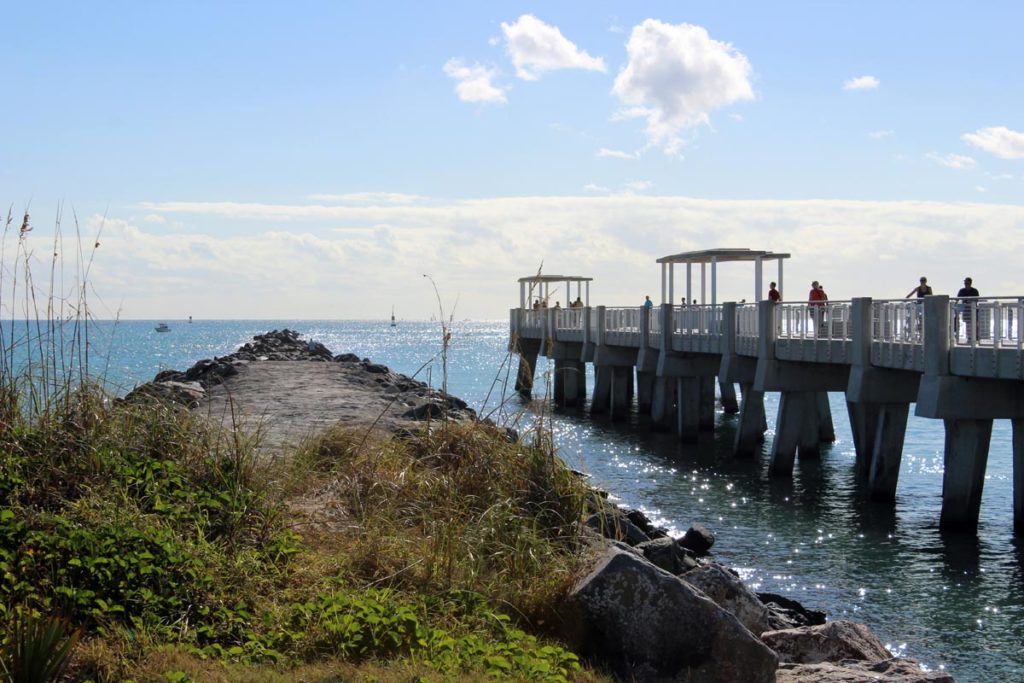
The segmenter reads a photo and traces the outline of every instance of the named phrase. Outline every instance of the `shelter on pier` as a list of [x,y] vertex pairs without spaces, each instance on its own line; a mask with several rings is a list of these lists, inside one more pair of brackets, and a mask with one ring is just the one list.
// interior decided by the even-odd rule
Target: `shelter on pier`
[[[655,261],[661,265],[661,289],[662,303],[674,304],[675,300],[675,265],[685,263],[685,299],[687,304],[693,301],[693,266],[700,264],[700,291],[699,304],[717,306],[717,269],[719,264],[729,262],[753,262],[755,268],[754,281],[754,301],[763,300],[763,267],[765,262],[777,261],[777,287],[782,292],[783,284],[783,264],[785,259],[790,258],[790,254],[744,248],[718,248],[705,250],[686,252],[662,257]],[[707,296],[708,270],[710,270],[710,302]]]
[[576,284],[576,297],[582,299],[584,306],[589,306],[589,287],[593,278],[569,275],[538,275],[519,278],[520,290],[520,308],[525,309],[529,308],[533,300],[540,299],[545,305],[549,305],[549,298],[552,293],[552,284],[555,290],[561,285],[565,284],[566,300],[566,307],[572,303],[571,293],[572,285]]

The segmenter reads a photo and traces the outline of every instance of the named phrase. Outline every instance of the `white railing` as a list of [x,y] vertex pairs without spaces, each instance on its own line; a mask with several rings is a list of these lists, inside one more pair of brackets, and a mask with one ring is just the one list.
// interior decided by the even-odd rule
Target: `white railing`
[[996,348],[1012,348],[1020,351],[1024,350],[1024,341],[1021,334],[1021,321],[1024,314],[1024,297],[994,297],[992,298],[978,298],[950,299],[950,342],[952,346],[982,346]]
[[539,330],[543,328],[545,324],[547,309],[522,309],[521,325],[526,329],[535,329]]
[[829,301],[821,304],[801,303],[781,303],[776,306],[776,322],[778,339],[850,340],[850,327],[851,303],[847,301]]
[[759,338],[759,329],[758,304],[739,304],[736,308],[736,333],[738,337],[749,338]]
[[871,340],[874,342],[923,345],[924,333],[924,310],[923,299],[899,300],[880,300],[872,301],[872,321]]
[[662,311],[661,307],[655,307],[650,312],[648,318],[648,329],[649,339],[656,340],[660,334],[661,330],[661,325]]
[[690,335],[721,335],[722,307],[718,305],[687,305],[673,307],[673,330],[675,334]]
[[612,308],[605,308],[605,332],[640,332],[640,307]]
[[582,331],[583,327],[583,308],[572,308],[564,309],[558,308],[555,313],[555,326],[556,330],[576,331]]

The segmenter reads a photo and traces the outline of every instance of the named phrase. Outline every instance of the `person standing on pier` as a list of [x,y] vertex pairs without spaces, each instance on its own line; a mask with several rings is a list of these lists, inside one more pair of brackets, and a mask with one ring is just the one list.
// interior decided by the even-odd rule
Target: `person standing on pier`
[[643,304],[644,308],[650,309],[653,308],[653,303],[649,296],[650,295],[647,295]]
[[[973,309],[976,300],[980,295],[978,290],[973,285],[973,281],[971,277],[967,277],[964,281],[964,286],[958,292],[957,296],[960,300],[958,307],[962,312],[965,328],[966,340],[970,342],[976,339],[976,316],[973,315]],[[965,298],[974,298],[975,301],[964,301]],[[956,327],[959,332],[959,322]]]
[[811,315],[815,321],[815,334],[822,337],[825,318],[825,304],[828,299],[827,295],[818,281],[813,281],[809,295],[809,303]]
[[772,302],[778,304],[781,300],[781,295],[777,288],[777,284],[774,282],[770,282],[768,296],[768,300]]
[[916,297],[920,299],[933,294],[932,288],[927,283],[927,278],[923,276],[920,279],[920,284],[910,291],[904,298],[909,298],[916,294]]

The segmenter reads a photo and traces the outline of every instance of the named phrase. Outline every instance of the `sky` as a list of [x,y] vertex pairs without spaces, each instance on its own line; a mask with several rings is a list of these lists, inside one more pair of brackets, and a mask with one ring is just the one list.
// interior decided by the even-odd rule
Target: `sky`
[[[467,2],[0,2],[0,89],[0,197],[13,217],[2,254],[9,279],[24,212],[31,214],[23,245],[38,273],[48,272],[56,224],[70,254],[75,234],[93,261],[88,274],[92,315],[133,319],[227,318],[342,319],[386,318],[425,319],[438,312],[434,283],[448,317],[501,320],[519,300],[518,277],[538,273],[592,276],[591,304],[632,305],[660,297],[659,257],[691,250],[741,247],[787,252],[783,297],[804,301],[811,279],[820,280],[831,299],[903,297],[925,274],[937,293],[954,293],[968,275],[983,295],[1024,295],[1024,39],[1024,3],[1016,2]],[[735,263],[720,270],[719,300],[753,299],[753,268]],[[0,310],[17,306],[0,290]]]

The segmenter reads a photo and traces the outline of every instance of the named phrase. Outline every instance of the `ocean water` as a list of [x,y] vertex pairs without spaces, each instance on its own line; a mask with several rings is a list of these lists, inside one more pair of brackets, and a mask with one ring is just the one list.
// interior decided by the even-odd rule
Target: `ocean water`
[[[939,532],[943,461],[943,430],[941,422],[910,416],[895,505],[866,501],[853,474],[854,453],[842,394],[830,395],[837,439],[816,462],[798,462],[791,480],[767,477],[767,443],[760,459],[736,460],[729,454],[737,418],[718,412],[715,433],[692,445],[680,445],[672,435],[651,432],[639,424],[617,424],[588,418],[582,411],[559,412],[553,422],[562,459],[591,475],[593,483],[608,490],[620,504],[644,510],[654,520],[679,535],[694,521],[708,524],[719,536],[713,554],[736,569],[758,590],[781,593],[828,613],[831,619],[848,618],[867,623],[894,652],[918,659],[929,668],[949,670],[958,681],[1024,681],[1024,551],[1013,535],[1011,435],[1008,422],[997,421],[993,432],[978,535],[949,535]],[[185,369],[198,359],[228,354],[257,333],[288,327],[324,344],[336,353],[352,352],[439,386],[443,377],[439,323],[400,321],[396,329],[382,321],[170,321],[171,333],[155,333],[154,322],[95,322],[90,331],[91,370],[121,392],[165,369]],[[529,420],[518,398],[509,396],[516,365],[508,363],[506,322],[456,322],[447,361],[448,389],[476,408]],[[770,443],[778,396],[766,395]],[[545,365],[538,368],[537,391],[543,393]]]

